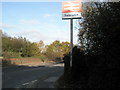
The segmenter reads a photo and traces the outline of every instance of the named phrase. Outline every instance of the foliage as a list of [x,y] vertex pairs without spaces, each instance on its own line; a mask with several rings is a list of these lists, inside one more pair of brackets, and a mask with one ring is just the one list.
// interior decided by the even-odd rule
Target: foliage
[[47,45],[45,46],[43,41],[41,39],[38,43],[27,41],[29,40],[25,40],[27,39],[22,37],[15,38],[17,37],[11,37],[9,36],[5,33],[3,33],[2,38],[2,45],[3,43],[2,47],[3,51],[2,56],[6,58],[13,58],[28,57],[38,57],[38,58],[40,57],[43,62],[48,59],[45,57],[49,57],[49,59],[56,60],[54,59],[60,60],[61,60],[61,59],[63,56],[63,54],[69,53],[69,48],[70,50],[69,44],[70,44],[69,42],[65,42],[59,43],[61,42],[57,40],[55,41],[51,43],[53,44]]
[[14,37],[14,38],[6,36],[3,36],[2,39],[2,50],[5,51],[10,51],[17,52],[21,52],[23,48],[26,41],[26,39],[21,37],[18,38]]
[[13,37],[15,38],[8,36],[8,35],[3,33],[2,38],[2,46],[3,56],[6,58],[19,57],[23,56],[21,57],[26,57],[39,56],[40,54],[39,47],[38,49],[37,43],[32,43],[27,40],[25,39],[27,38],[17,37],[19,38]]
[[[104,89],[111,88],[119,88],[120,86],[120,78],[118,73],[120,73],[120,56],[119,58],[120,53],[120,49],[119,45],[120,41],[120,2],[111,2],[113,3],[108,2],[98,3],[100,2],[95,2],[93,3],[86,3],[82,5],[85,6],[86,6],[82,14],[83,15],[83,19],[81,20],[80,25],[81,25],[79,33],[80,49],[76,47],[73,48],[72,65],[72,67],[71,68],[69,64],[69,67],[65,69],[69,69],[68,68],[71,70],[67,72],[70,73],[66,78],[70,76],[71,78],[66,81],[68,81],[66,86],[70,88],[106,88]],[[69,58],[66,58],[65,66],[69,63],[66,63],[66,62],[70,60],[70,56],[65,56]],[[66,74],[65,72],[64,76]]]
[[12,52],[8,51],[10,52],[5,51],[4,53],[3,51],[3,57],[6,58],[17,58],[21,57],[21,54],[18,52]]
[[70,47],[69,48],[70,43],[69,42],[65,42],[59,43],[61,42],[57,40],[55,41],[51,44],[46,46],[46,56],[52,59],[56,59],[57,58],[58,59],[63,57],[63,54],[69,53]]
[[22,56],[25,57],[39,56],[40,53],[39,48],[38,48],[36,43],[34,43],[26,42],[26,43],[22,51]]
[[119,45],[120,41],[120,7],[120,2],[116,2],[112,3],[108,2],[98,3],[100,2],[96,2],[92,3],[89,3],[89,8],[87,3],[86,5],[86,8],[84,8],[82,23],[80,21],[80,24],[82,28],[80,28],[79,37],[80,45],[80,51],[79,48],[73,48],[73,56],[71,72],[72,70],[72,76],[71,81],[69,86],[73,86],[71,88],[77,87],[78,88],[116,88],[120,86],[120,78],[118,73],[120,73],[120,56],[119,58],[120,53],[120,49]]
[[120,2],[113,2],[115,3],[106,2],[102,3],[96,2],[88,5],[89,4],[84,4],[85,7],[86,5],[85,9],[82,14],[83,16],[82,24],[80,21],[80,24],[82,28],[80,28],[79,36],[80,46],[81,44],[81,49],[87,54],[103,54],[101,53],[105,52],[107,53],[111,48],[112,47],[116,45],[118,48],[120,36],[119,34],[120,24],[120,10],[119,5],[120,7]]
[[37,44],[40,51],[40,53],[45,53],[45,46],[43,41],[41,39]]

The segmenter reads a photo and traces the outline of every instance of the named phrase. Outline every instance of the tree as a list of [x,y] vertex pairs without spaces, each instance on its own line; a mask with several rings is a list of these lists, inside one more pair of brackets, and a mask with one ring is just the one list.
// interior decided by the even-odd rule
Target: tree
[[53,59],[61,56],[59,55],[61,54],[60,51],[60,41],[57,40],[55,41],[51,44],[45,47],[47,48],[46,52],[46,55],[50,58],[51,57]]
[[3,56],[8,58],[13,57],[22,57],[20,56],[25,57],[40,56],[41,54],[39,53],[41,53],[39,49],[42,48],[43,48],[44,44],[41,40],[41,46],[39,45],[38,47],[38,44],[34,42],[35,43],[33,43],[29,41],[25,39],[27,38],[20,37],[16,38],[18,37],[11,37],[9,36],[5,33],[3,33],[2,38],[2,42]]
[[5,36],[3,36],[2,39],[2,51],[10,51],[11,49],[11,43],[10,40],[11,42],[11,37]]
[[37,45],[37,43],[26,42],[26,43],[22,51],[22,56],[25,57],[39,56],[40,54],[39,49]]
[[[69,79],[66,86],[71,86],[71,88],[73,88],[77,86],[81,88],[116,88],[120,86],[120,78],[118,73],[120,73],[120,56],[119,58],[120,52],[120,27],[120,2],[111,2],[113,3],[107,2],[101,2],[103,3],[98,2],[95,2],[91,3],[84,3],[83,6],[85,6],[82,13],[83,18],[80,20],[79,37],[80,46],[80,50],[76,47],[73,48],[73,53],[72,68],[70,68],[72,73],[72,78]],[[69,56],[68,59],[66,54],[66,56],[66,61],[69,60]],[[67,77],[69,76],[71,77],[70,73]],[[64,76],[66,74],[65,72]],[[74,84],[73,82],[74,80]]]
[[59,43],[61,42],[57,40],[55,41],[51,44],[46,46],[46,53],[47,57],[51,58],[52,59],[56,59],[56,58],[61,60],[64,54],[69,53],[70,47],[69,45],[71,44],[69,42],[65,42]]
[[116,45],[114,44],[118,44],[119,41],[116,41],[119,39],[119,35],[117,34],[119,34],[120,24],[120,13],[117,13],[120,11],[119,6],[120,6],[120,2],[108,3],[109,2],[105,3],[106,2],[102,3],[98,3],[94,2],[96,3],[91,3],[89,7],[87,5],[86,8],[82,14],[83,16],[83,20],[82,20],[83,22],[79,24],[83,27],[81,29],[80,27],[79,38],[79,39],[81,47],[86,54],[88,53],[95,54],[99,54],[103,53],[103,51],[107,53],[111,48],[112,47]]
[[66,41],[67,42],[62,42],[61,45],[60,49],[61,47],[62,56],[62,58],[64,54],[68,54],[70,51],[70,43]]
[[45,46],[43,41],[41,39],[38,44],[38,47],[40,51],[40,53],[44,53],[45,51]]

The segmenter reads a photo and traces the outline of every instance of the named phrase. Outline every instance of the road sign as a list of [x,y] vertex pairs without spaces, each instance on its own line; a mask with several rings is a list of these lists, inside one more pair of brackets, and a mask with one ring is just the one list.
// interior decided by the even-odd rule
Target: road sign
[[81,16],[82,9],[82,5],[81,0],[77,1],[63,1],[62,4],[62,17],[63,19],[74,18],[80,18]]
[[70,65],[72,68],[72,55],[73,41],[73,19],[80,19],[81,17],[82,8],[82,4],[81,0],[77,1],[63,1],[62,4],[62,17],[63,21],[65,19],[70,19]]

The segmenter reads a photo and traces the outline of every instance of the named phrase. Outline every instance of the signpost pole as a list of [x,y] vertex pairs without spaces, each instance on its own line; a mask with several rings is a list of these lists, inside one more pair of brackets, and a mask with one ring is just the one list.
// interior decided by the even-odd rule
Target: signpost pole
[[70,67],[74,66],[72,64],[72,56],[73,50],[72,52],[73,48],[73,20],[76,19],[80,19],[82,10],[82,5],[81,0],[77,1],[73,1],[75,0],[71,1],[63,1],[62,4],[62,18],[63,20],[67,19],[68,20],[69,18],[70,22],[70,63],[69,61]]
[[73,42],[73,19],[71,17],[70,22],[70,67],[72,67],[72,54]]

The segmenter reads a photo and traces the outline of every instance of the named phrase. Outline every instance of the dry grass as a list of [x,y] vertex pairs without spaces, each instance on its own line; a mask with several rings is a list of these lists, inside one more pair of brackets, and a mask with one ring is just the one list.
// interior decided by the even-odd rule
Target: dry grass
[[19,65],[32,66],[44,65],[46,63],[52,62],[54,61],[42,60],[39,58],[11,58],[9,59],[2,59],[2,66],[4,67],[8,66]]

